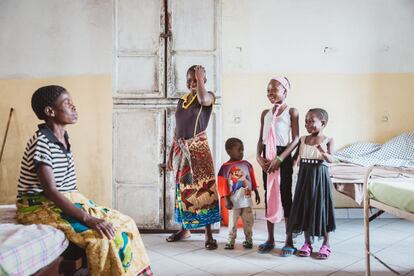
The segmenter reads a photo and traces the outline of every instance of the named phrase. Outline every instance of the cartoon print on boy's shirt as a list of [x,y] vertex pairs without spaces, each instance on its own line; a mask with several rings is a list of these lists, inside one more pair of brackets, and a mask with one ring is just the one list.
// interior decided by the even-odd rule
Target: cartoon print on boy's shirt
[[233,195],[241,188],[244,188],[244,192],[245,196],[249,197],[251,194],[251,192],[249,188],[249,184],[248,175],[245,174],[240,168],[236,166],[232,166],[230,169],[228,182],[229,180],[229,185]]
[[218,174],[219,188],[221,196],[225,196],[230,195],[231,200],[235,209],[242,208],[251,207],[253,204],[251,197],[251,191],[256,188],[256,183],[252,183],[252,179],[251,175],[252,167],[247,161],[242,160],[235,162],[230,162],[223,164]]

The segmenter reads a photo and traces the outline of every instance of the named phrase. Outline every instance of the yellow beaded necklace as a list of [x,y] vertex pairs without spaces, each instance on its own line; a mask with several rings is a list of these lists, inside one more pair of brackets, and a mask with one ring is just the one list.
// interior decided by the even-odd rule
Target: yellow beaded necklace
[[195,100],[197,97],[197,95],[194,95],[192,99],[188,103],[188,98],[192,93],[190,92],[188,93],[181,98],[182,100],[183,98],[182,108],[184,109],[188,109]]

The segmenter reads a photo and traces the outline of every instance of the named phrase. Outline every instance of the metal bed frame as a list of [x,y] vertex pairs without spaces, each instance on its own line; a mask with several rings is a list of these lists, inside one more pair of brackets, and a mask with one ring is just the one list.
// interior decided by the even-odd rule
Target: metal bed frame
[[[409,220],[414,222],[414,213],[408,212],[385,204],[369,197],[368,192],[368,187],[370,180],[372,171],[376,169],[380,169],[412,175],[414,176],[414,169],[409,168],[389,167],[376,165],[370,167],[367,172],[363,186],[364,194],[364,218],[365,240],[365,257],[366,275],[371,275],[370,261],[370,257],[372,256],[391,271],[397,275],[401,274],[393,269],[383,261],[376,256],[370,251],[370,247],[369,222],[373,220],[379,216],[383,213],[386,212],[403,219]],[[379,209],[376,213],[370,216],[369,212],[372,207]]]

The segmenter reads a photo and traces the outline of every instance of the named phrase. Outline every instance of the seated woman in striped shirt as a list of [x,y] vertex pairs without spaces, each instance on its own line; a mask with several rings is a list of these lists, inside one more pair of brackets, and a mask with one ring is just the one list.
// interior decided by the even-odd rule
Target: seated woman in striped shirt
[[39,88],[33,95],[31,102],[34,111],[38,118],[45,121],[39,128],[27,144],[22,160],[18,188],[17,205],[18,211],[17,218],[20,223],[27,224],[47,224],[62,230],[70,241],[85,249],[88,261],[90,275],[152,275],[147,254],[134,220],[117,211],[96,205],[92,200],[88,199],[78,192],[76,182],[76,177],[73,157],[66,130],[66,125],[77,123],[78,116],[70,95],[65,88],[54,85]]

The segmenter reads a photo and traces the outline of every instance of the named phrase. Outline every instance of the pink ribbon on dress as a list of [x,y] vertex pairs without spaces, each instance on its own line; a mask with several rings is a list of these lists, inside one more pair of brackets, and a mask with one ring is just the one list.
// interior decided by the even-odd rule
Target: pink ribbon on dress
[[[277,223],[281,221],[283,217],[283,209],[281,200],[280,187],[280,169],[275,171],[267,174],[267,202],[266,219],[272,223]],[[275,159],[277,155],[277,151],[276,136],[275,127],[276,119],[278,118],[277,113],[282,105],[277,105],[273,114],[272,121],[269,131],[267,135],[266,146],[266,159],[271,161]]]

